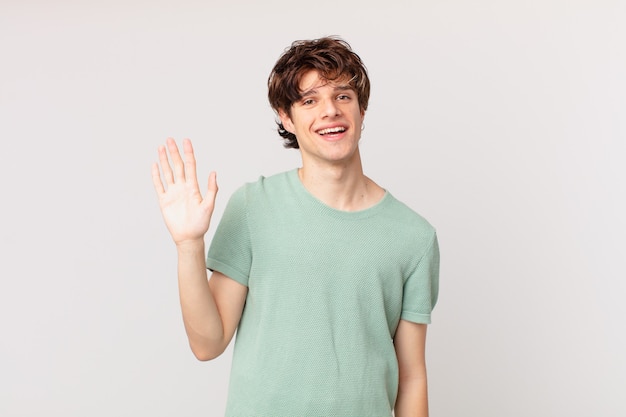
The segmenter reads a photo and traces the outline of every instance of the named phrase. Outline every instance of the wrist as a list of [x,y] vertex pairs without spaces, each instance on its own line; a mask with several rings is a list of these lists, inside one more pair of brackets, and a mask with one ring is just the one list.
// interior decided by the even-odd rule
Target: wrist
[[204,237],[196,239],[187,239],[175,242],[178,253],[194,253],[199,251],[203,253],[205,248]]

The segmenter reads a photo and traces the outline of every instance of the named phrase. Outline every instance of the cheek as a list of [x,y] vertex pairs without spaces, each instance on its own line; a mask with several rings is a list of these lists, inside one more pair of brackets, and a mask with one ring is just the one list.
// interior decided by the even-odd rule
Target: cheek
[[285,126],[289,128],[287,129],[293,132],[300,131],[307,129],[306,128],[307,124],[306,120],[303,120],[303,118],[296,116],[292,116],[292,118],[288,118],[284,121],[286,122]]

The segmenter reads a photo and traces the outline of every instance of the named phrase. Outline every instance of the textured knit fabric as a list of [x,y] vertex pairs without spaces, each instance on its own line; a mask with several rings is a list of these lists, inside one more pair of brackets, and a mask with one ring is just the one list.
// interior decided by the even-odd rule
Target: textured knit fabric
[[397,393],[398,366],[393,343],[393,337],[400,319],[430,324],[430,314],[438,295],[439,253],[435,231],[429,223],[387,192],[378,204],[362,211],[348,212],[333,209],[312,196],[304,187],[294,170],[245,185],[232,195],[217,229],[207,257],[207,267],[218,271],[248,287],[248,294],[236,337],[226,414],[230,417],[286,417],[303,416],[384,417],[391,416]]

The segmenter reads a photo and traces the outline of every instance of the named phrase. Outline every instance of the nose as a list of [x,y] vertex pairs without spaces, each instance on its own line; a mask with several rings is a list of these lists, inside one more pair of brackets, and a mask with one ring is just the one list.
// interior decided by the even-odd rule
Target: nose
[[322,117],[334,117],[340,115],[340,111],[335,100],[332,98],[328,98],[330,99],[325,100],[322,107]]

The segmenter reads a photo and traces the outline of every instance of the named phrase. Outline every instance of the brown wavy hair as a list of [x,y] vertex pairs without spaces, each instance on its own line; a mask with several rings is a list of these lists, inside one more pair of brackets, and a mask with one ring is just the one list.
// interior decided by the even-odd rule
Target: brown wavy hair
[[[329,82],[347,80],[349,85],[356,91],[361,112],[367,110],[370,92],[370,84],[366,68],[359,56],[353,51],[347,42],[337,37],[324,37],[319,39],[309,40],[301,40],[293,42],[280,57],[272,70],[268,79],[268,96],[270,104],[276,112],[283,111],[291,117],[291,107],[293,103],[301,99],[300,82],[304,74],[312,70],[318,71],[320,78]],[[285,148],[299,148],[296,136],[290,132],[286,131],[282,123],[277,119],[278,133],[284,140]]]

